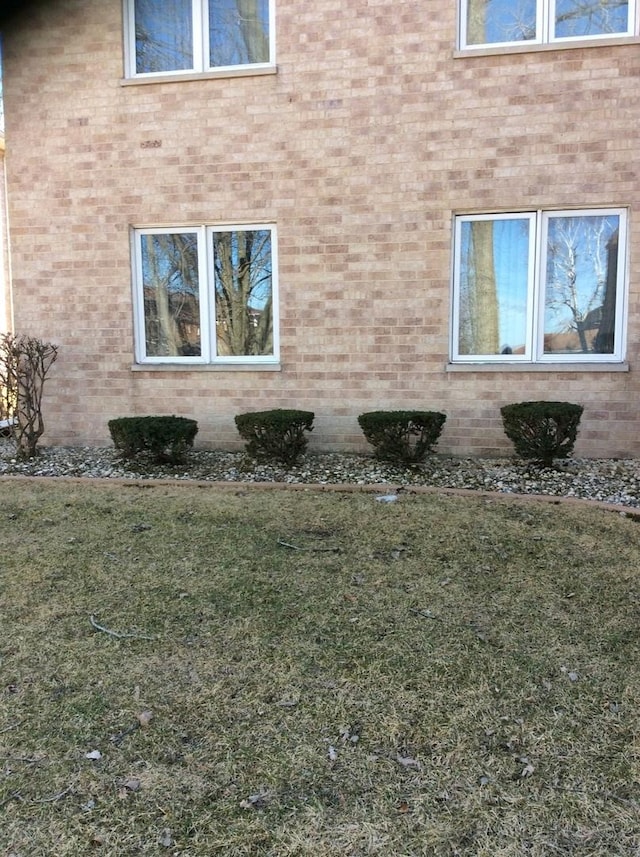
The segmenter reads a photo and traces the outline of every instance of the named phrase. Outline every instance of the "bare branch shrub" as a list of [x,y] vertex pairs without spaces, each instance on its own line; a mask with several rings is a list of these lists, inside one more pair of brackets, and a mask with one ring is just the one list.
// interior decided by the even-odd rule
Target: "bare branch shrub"
[[42,413],[42,401],[44,382],[48,372],[58,355],[58,346],[30,336],[7,333],[0,337],[0,416],[6,425],[6,429],[15,443],[17,457],[28,460],[37,454],[37,443],[44,431],[44,423]]

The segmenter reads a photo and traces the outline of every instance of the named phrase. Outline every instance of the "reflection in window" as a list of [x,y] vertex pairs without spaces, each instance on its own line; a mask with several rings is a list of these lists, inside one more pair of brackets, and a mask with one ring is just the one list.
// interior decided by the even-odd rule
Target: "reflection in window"
[[269,355],[273,353],[272,271],[271,266],[271,234],[269,230],[244,230],[212,233],[215,285],[217,355],[224,356]]
[[544,353],[590,353],[613,354],[615,341],[614,329],[619,243],[619,217],[615,215],[606,215],[548,217],[546,258],[547,262],[545,300]]
[[135,0],[136,73],[165,72],[175,70],[193,69],[193,35],[191,15],[191,0]]
[[617,209],[562,212],[534,212],[515,214],[460,216],[456,221],[455,243],[452,359],[464,361],[494,361],[537,362],[546,358],[587,361],[622,360],[623,339],[621,326],[623,310],[625,211]]
[[210,69],[268,65],[272,63],[272,0],[127,0],[128,47],[130,76],[194,71],[202,72]]
[[275,362],[277,358],[277,328],[274,268],[274,229],[268,226],[221,228],[203,227],[175,231],[169,228],[138,230],[135,243],[136,353],[139,362],[215,362],[220,359],[244,362]]
[[158,234],[146,234],[141,237],[141,258],[144,307],[146,355],[156,357],[196,356],[201,354],[200,336],[197,235],[162,233]]
[[515,44],[523,42],[544,43],[560,40],[580,38],[584,39],[615,35],[633,35],[636,0],[463,0],[461,20],[461,47],[497,44]]

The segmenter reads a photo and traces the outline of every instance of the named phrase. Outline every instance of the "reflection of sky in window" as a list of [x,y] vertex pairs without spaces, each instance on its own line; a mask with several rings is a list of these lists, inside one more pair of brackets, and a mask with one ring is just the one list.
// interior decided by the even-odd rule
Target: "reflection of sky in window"
[[626,32],[628,17],[628,2],[612,3],[608,0],[589,0],[581,2],[574,0],[556,0],[555,31],[555,36],[559,38],[575,36],[585,36],[612,33]]
[[[536,34],[536,0],[468,0],[468,43],[493,43],[523,41],[537,38],[540,34]],[[627,31],[629,14],[628,3],[620,0],[556,0],[551,38],[559,38],[593,36],[612,33],[623,33]],[[553,14],[553,0],[548,0],[549,5]]]
[[529,232],[529,221],[525,219],[502,219],[494,222],[494,262],[499,313],[500,347],[509,346],[513,351],[524,346],[526,338],[526,319],[528,276]]
[[191,69],[193,65],[193,48],[192,5],[191,0],[135,0],[136,68],[137,73],[147,73]]
[[536,0],[469,0],[469,22],[473,18],[484,20],[485,43],[521,41],[536,38]]
[[[235,0],[209,0],[209,41],[211,66],[236,65],[268,61],[268,20],[269,4],[268,0],[255,0],[251,3],[243,4]],[[255,12],[258,17],[248,17]],[[247,17],[242,19],[243,12]]]

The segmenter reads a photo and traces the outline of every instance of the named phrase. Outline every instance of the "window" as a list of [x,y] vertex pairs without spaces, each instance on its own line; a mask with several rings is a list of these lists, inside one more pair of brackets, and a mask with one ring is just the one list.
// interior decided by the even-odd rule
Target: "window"
[[264,68],[273,66],[273,0],[125,0],[125,20],[127,28],[127,77],[139,77],[204,72],[216,70],[236,70],[240,68]]
[[452,358],[454,362],[619,362],[623,359],[623,324],[626,222],[626,212],[621,208],[459,216],[455,224]]
[[251,225],[240,227],[216,227],[139,229],[134,232],[134,261],[136,360],[142,363],[276,363],[278,358],[277,307],[275,280],[276,254],[274,226]]
[[636,0],[461,0],[461,48],[491,45],[537,44],[570,40],[632,35],[635,31]]

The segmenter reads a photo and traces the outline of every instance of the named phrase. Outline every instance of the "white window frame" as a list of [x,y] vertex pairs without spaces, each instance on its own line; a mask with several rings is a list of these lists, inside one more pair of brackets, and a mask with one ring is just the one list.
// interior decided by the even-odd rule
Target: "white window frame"
[[124,43],[125,55],[125,78],[129,79],[148,80],[197,75],[221,75],[246,74],[263,70],[275,70],[275,0],[268,0],[269,30],[269,61],[262,63],[248,63],[224,66],[213,66],[209,64],[209,17],[208,0],[192,0],[193,54],[193,66],[188,69],[177,69],[158,72],[137,72],[135,12],[135,0],[123,0]]
[[638,31],[638,10],[639,0],[628,0],[628,13],[627,30],[623,32],[557,37],[554,33],[556,10],[556,0],[536,0],[536,28],[537,38],[533,39],[511,41],[507,40],[467,44],[467,36],[468,4],[473,0],[459,0],[459,46],[461,50],[513,47],[523,48],[529,46],[533,47],[545,44],[555,44],[560,46],[564,44],[588,42],[600,40],[614,40],[627,38],[636,35]]
[[[131,233],[135,358],[137,364],[200,365],[276,365],[280,363],[279,322],[278,256],[277,230],[274,223],[246,224],[216,224],[189,226],[132,228]],[[214,258],[212,234],[218,232],[269,231],[271,235],[271,288],[273,327],[272,332],[273,353],[268,355],[217,355]],[[141,236],[159,234],[196,234],[198,243],[198,262],[201,354],[197,356],[146,355],[146,338],[144,306]]]
[[[450,345],[450,362],[460,364],[604,364],[623,363],[626,350],[628,259],[628,209],[616,207],[598,207],[577,209],[521,211],[463,215],[455,215],[453,236],[452,295]],[[615,323],[615,349],[613,353],[602,354],[574,352],[568,353],[544,353],[544,335],[546,280],[546,253],[549,219],[557,217],[601,216],[617,216],[619,220],[617,277]],[[460,310],[460,279],[462,236],[462,224],[483,220],[529,220],[525,350],[523,354],[461,354],[459,350]]]

